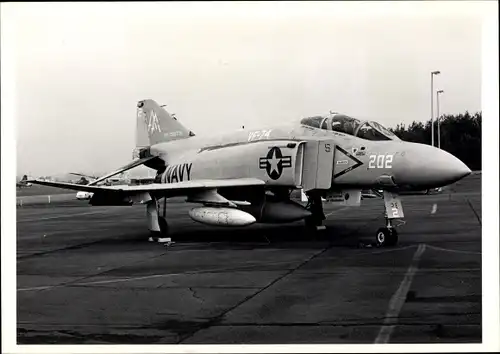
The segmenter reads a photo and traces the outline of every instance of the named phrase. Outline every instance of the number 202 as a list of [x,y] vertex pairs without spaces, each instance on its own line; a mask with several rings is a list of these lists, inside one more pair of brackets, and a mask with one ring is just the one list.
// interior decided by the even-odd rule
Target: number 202
[[392,168],[392,165],[393,155],[387,154],[389,155],[370,155],[369,160],[369,169],[376,168]]

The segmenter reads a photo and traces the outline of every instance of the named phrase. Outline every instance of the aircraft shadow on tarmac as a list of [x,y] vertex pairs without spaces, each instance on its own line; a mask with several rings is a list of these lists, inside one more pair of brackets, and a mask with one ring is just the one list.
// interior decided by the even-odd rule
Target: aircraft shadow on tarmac
[[[209,243],[211,248],[228,248],[241,247],[245,248],[252,247],[256,244],[269,244],[275,247],[283,246],[287,248],[294,247],[304,247],[304,243],[308,243],[312,246],[316,243],[326,243],[332,246],[349,247],[358,247],[360,242],[359,238],[356,234],[358,230],[356,227],[347,227],[339,225],[335,225],[327,226],[325,230],[314,232],[307,230],[305,226],[301,224],[295,224],[291,225],[256,225],[244,228],[223,228],[217,227],[189,228],[184,228],[181,230],[176,230],[172,233],[171,238],[177,245],[196,243]],[[112,242],[144,242],[144,235],[142,232],[141,235],[135,234],[126,239],[116,240],[108,240]]]

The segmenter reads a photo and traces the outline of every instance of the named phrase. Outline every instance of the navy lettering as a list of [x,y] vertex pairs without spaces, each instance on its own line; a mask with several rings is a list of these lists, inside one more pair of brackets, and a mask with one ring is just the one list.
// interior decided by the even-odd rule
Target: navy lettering
[[173,169],[173,170],[171,178],[171,182],[174,183],[174,179],[175,177],[175,182],[179,182],[178,181],[177,173],[179,165],[176,165]]
[[173,166],[169,166],[167,167],[166,176],[167,178],[166,179],[167,183],[171,183],[171,173]]
[[186,166],[186,164],[184,164],[179,166],[179,177],[180,181],[183,181],[184,174],[184,170]]
[[168,165],[164,173],[163,180],[161,180],[165,183],[171,183],[187,181],[191,180],[191,175],[192,163],[183,163],[185,164],[173,165]]

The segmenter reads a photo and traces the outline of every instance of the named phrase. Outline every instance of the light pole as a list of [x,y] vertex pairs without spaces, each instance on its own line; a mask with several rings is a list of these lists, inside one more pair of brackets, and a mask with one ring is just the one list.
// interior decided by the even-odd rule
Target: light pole
[[442,90],[438,90],[436,91],[437,107],[437,117],[438,141],[438,147],[440,150],[440,118],[439,107],[440,109],[439,102],[439,94],[444,93],[444,91]]
[[432,146],[434,146],[434,126],[433,121],[434,123],[433,112],[433,91],[434,93],[433,86],[433,76],[435,75],[439,75],[440,73],[440,71],[432,71],[431,74],[431,133],[432,137],[431,138]]

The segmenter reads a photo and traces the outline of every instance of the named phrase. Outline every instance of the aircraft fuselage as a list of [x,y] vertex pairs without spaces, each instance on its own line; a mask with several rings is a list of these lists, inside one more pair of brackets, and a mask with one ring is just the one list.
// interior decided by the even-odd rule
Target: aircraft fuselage
[[397,140],[373,141],[333,131],[318,129],[302,125],[291,124],[287,126],[272,127],[255,130],[241,130],[216,137],[208,137],[196,136],[186,139],[157,144],[150,147],[151,154],[158,156],[165,161],[166,169],[156,178],[163,183],[169,183],[203,179],[238,178],[254,177],[264,179],[267,185],[301,186],[302,182],[299,169],[304,161],[303,153],[299,149],[309,143],[320,141],[325,143],[324,149],[332,149],[333,158],[331,188],[379,188],[420,189],[438,187],[452,183],[470,172],[466,165],[449,153],[431,146]]

